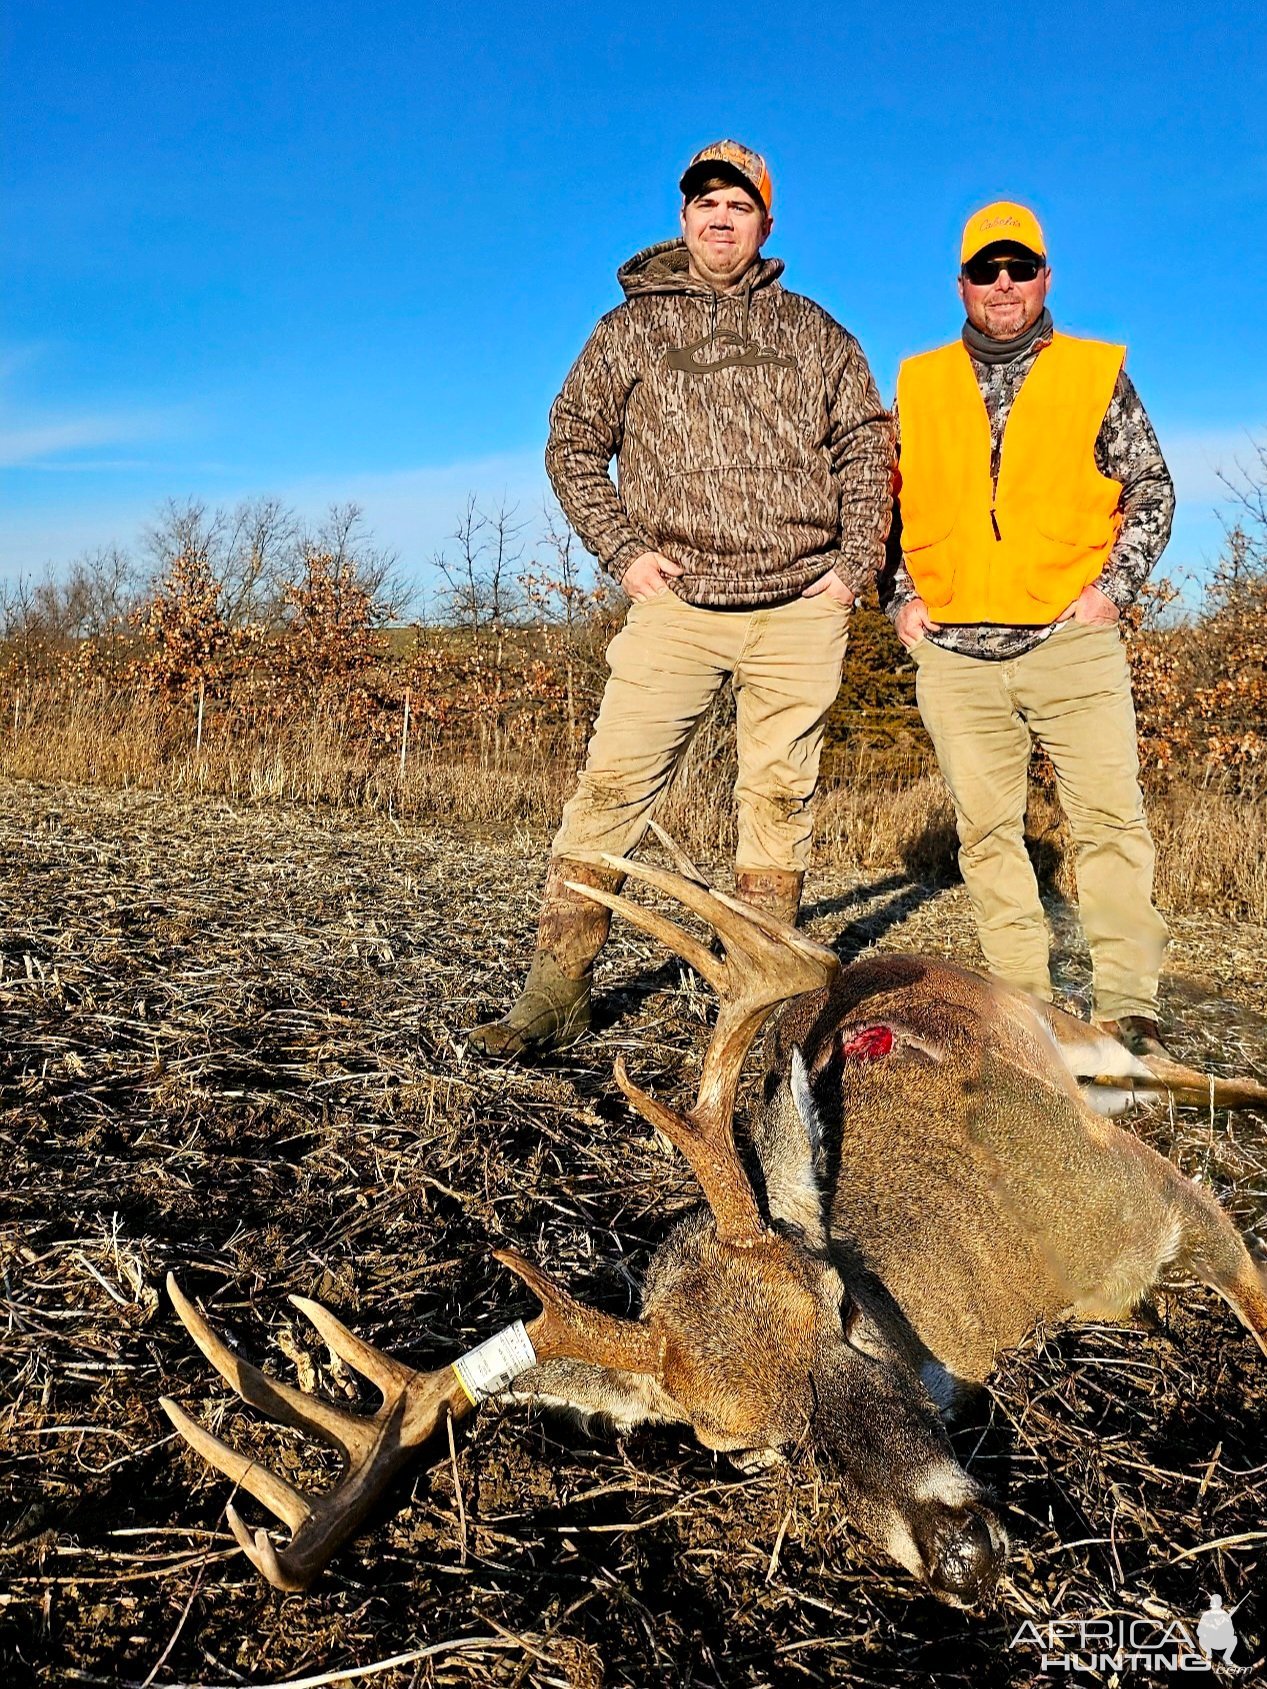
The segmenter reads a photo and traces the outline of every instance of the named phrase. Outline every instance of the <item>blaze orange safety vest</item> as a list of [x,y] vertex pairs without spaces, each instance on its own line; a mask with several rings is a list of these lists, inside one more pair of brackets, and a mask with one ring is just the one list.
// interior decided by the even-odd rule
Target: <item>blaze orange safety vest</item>
[[968,352],[960,341],[905,361],[898,372],[897,398],[901,432],[900,491],[903,548],[913,581],[934,620],[956,623],[1047,624],[1059,616],[1100,573],[1119,530],[1121,483],[1098,472],[1093,449],[1125,357],[1124,347],[1058,334],[1037,356],[1016,397],[1004,430],[997,487],[991,483],[991,426]]

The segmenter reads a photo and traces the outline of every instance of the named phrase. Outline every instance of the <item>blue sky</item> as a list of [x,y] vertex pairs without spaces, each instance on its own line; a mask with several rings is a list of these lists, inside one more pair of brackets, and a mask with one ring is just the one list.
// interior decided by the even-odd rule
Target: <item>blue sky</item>
[[4,17],[3,315],[0,319],[0,576],[62,563],[97,542],[131,543],[162,498],[194,495],[212,503],[274,493],[316,516],[330,500],[357,499],[376,533],[420,577],[469,491],[534,507],[546,491],[541,459],[549,403],[596,317],[619,298],[613,270],[632,250],[675,232],[677,174],[700,143],[731,133],[765,150],[774,170],[776,228],[766,250],[786,259],[788,284],[815,297],[859,335],[888,397],[900,356],[953,337],[961,320],[952,287],[958,228],[969,209],[999,195],[1029,200],[1045,222],[1055,270],[1054,313],[1065,328],[1129,341],[1130,366],[1176,473],[1182,504],[1167,569],[1199,568],[1219,547],[1217,468],[1267,429],[1267,356],[1261,262],[1267,243],[1267,87],[1261,5],[1068,4],[1041,8],[843,5],[622,6],[365,4],[221,0],[214,6],[11,2]]

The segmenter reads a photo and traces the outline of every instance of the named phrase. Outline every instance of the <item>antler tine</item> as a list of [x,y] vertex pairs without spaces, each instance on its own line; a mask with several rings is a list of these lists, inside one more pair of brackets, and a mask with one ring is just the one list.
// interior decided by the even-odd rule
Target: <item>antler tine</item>
[[370,1380],[386,1399],[392,1393],[405,1387],[414,1375],[414,1370],[379,1351],[356,1336],[323,1306],[305,1297],[291,1294],[289,1301],[304,1314],[336,1356]]
[[296,1533],[311,1514],[311,1506],[298,1490],[270,1469],[259,1464],[253,1457],[240,1454],[190,1416],[172,1398],[160,1397],[160,1405],[175,1428],[188,1444],[212,1466],[250,1493]]
[[233,1353],[184,1295],[172,1272],[167,1275],[167,1290],[175,1310],[200,1350],[242,1400],[266,1413],[277,1422],[313,1433],[342,1454],[345,1462],[365,1455],[375,1440],[364,1421],[280,1380],[273,1379]]
[[564,1358],[658,1377],[662,1360],[662,1343],[643,1322],[626,1320],[584,1306],[555,1284],[543,1270],[511,1248],[493,1251],[495,1258],[517,1276],[541,1303],[544,1312],[525,1327],[539,1360]]
[[[631,1105],[674,1144],[691,1168],[715,1218],[719,1238],[743,1247],[752,1246],[766,1230],[754,1193],[739,1158],[728,1124],[719,1132],[703,1129],[692,1119],[659,1102],[630,1079],[623,1057],[617,1057],[613,1070],[618,1085]],[[699,1103],[691,1114],[701,1116]],[[705,1086],[701,1079],[701,1097]]]
[[333,1489],[321,1495],[305,1495],[267,1467],[231,1448],[166,1397],[160,1403],[178,1432],[198,1454],[276,1514],[291,1530],[291,1540],[280,1552],[262,1528],[251,1532],[231,1505],[225,1510],[236,1540],[257,1570],[277,1588],[294,1591],[305,1588],[341,1543],[354,1532],[395,1473],[432,1434],[444,1413],[460,1419],[473,1405],[450,1365],[429,1373],[416,1371],[365,1344],[318,1304],[292,1297],[336,1353],[368,1377],[382,1393],[383,1404],[373,1415],[357,1416],[269,1377],[231,1352],[183,1293],[170,1273],[166,1285],[175,1309],[201,1351],[242,1400],[281,1422],[316,1435],[339,1450],[344,1468]]
[[[827,983],[840,970],[837,954],[779,918],[744,901],[678,873],[641,861],[604,854],[603,862],[627,876],[638,879],[678,901],[713,927],[729,955],[736,950],[747,960],[754,954],[764,973],[790,987],[783,995],[796,995]],[[642,910],[642,905],[630,904],[619,911],[634,920],[630,910]],[[754,930],[774,942],[766,946],[754,941]],[[690,939],[683,929],[674,926],[675,934]]]
[[[720,994],[724,991],[727,978],[726,963],[676,923],[652,909],[604,889],[569,880],[565,882],[569,888],[625,917],[634,925],[665,944],[704,977]],[[625,859],[606,857],[609,864],[615,864]]]
[[[680,955],[712,984],[720,999],[719,1015],[704,1059],[696,1103],[685,1116],[656,1101],[631,1081],[622,1059],[617,1062],[614,1075],[623,1093],[640,1113],[669,1137],[691,1166],[713,1212],[721,1239],[744,1247],[756,1243],[764,1229],[756,1199],[742,1165],[733,1137],[733,1112],[742,1064],[756,1035],[772,1010],[790,998],[826,985],[840,968],[835,954],[771,915],[713,890],[687,875],[607,854],[605,864],[672,897],[713,926],[726,955],[720,960],[675,922],[624,897],[578,884],[573,888],[623,916]],[[659,828],[656,833],[680,862],[683,854]]]
[[703,886],[707,886],[706,878],[679,844],[660,824],[653,819],[648,821],[648,827],[674,862],[678,870],[685,877]]

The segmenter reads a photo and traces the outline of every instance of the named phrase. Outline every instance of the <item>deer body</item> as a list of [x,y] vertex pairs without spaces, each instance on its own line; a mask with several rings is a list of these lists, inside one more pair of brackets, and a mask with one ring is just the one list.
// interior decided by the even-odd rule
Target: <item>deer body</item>
[[[827,1124],[820,1164],[829,1193],[833,1245],[855,1252],[891,1293],[921,1340],[955,1383],[981,1384],[1001,1352],[1024,1340],[1040,1321],[1126,1318],[1167,1271],[1197,1277],[1236,1305],[1261,1294],[1261,1274],[1219,1204],[1137,1137],[1100,1116],[1077,1087],[1090,1028],[1057,1010],[942,960],[896,955],[869,959],[844,970],[827,990],[796,1000],[781,1013],[768,1040],[766,1090],[774,1093],[793,1046],[802,1046],[816,1102]],[[848,1054],[872,1027],[893,1035],[887,1054]],[[775,1151],[767,1106],[753,1133],[764,1164]],[[1095,1049],[1102,1061],[1121,1049]]]
[[[683,873],[610,858],[610,866],[676,899],[715,927],[725,959],[657,911],[597,887],[574,887],[665,942],[714,985],[722,1001],[691,1110],[680,1113],[640,1090],[617,1061],[616,1081],[640,1113],[669,1136],[691,1165],[707,1203],[672,1227],[647,1270],[638,1317],[626,1320],[581,1307],[537,1268],[507,1250],[498,1253],[544,1306],[523,1332],[529,1359],[504,1393],[628,1428],[647,1423],[690,1424],[701,1443],[752,1469],[813,1440],[827,1457],[855,1526],[948,1601],[970,1606],[989,1597],[1007,1556],[1007,1537],[985,1492],[955,1459],[942,1418],[963,1388],[985,1380],[997,1356],[1046,1319],[1125,1316],[1165,1271],[1183,1270],[1217,1289],[1267,1350],[1267,1298],[1263,1275],[1219,1206],[1141,1142],[1100,1116],[1079,1089],[1087,1078],[1113,1103],[1157,1076],[1113,1041],[1051,1008],[945,962],[915,957],[874,957],[841,971],[834,955],[770,916],[708,889],[667,839]],[[450,1367],[420,1374],[370,1348],[314,1304],[300,1303],[334,1350],[378,1385],[384,1405],[367,1420],[268,1379],[230,1352],[176,1289],[172,1300],[201,1349],[244,1399],[335,1444],[346,1472],[329,1496],[307,1498],[164,1403],[186,1440],[291,1525],[292,1541],[281,1551],[229,1511],[236,1538],[264,1576],[282,1588],[302,1588],[365,1514],[369,1501],[443,1420],[470,1409]],[[756,1167],[746,1169],[732,1129],[740,1066],[767,1021],[764,1088],[749,1131]],[[1200,1096],[1204,1076],[1174,1066],[1162,1084]],[[1267,1102],[1264,1087],[1230,1080],[1231,1100]]]

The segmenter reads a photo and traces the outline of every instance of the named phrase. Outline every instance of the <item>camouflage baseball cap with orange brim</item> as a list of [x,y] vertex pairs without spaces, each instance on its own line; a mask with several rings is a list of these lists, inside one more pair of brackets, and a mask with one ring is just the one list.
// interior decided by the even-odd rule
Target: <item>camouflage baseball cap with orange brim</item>
[[734,176],[759,199],[768,214],[771,208],[772,182],[768,167],[762,155],[738,142],[728,139],[709,144],[694,155],[680,179],[680,189],[686,199],[694,199],[704,181],[719,174]]

